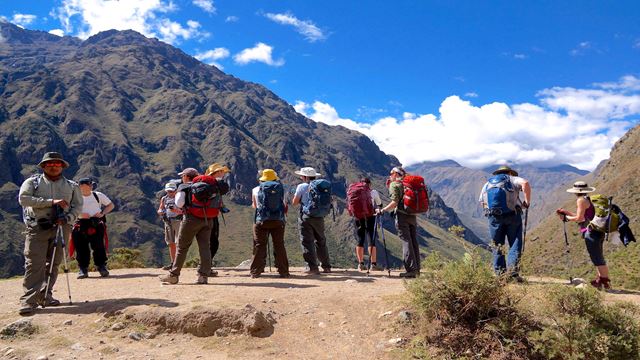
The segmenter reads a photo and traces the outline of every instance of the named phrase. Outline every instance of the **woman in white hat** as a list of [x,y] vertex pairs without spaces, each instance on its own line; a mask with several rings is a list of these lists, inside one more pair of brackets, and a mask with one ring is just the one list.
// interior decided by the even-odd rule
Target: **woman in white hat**
[[575,194],[577,198],[577,207],[576,214],[561,208],[556,211],[561,220],[577,222],[579,226],[592,262],[596,269],[597,277],[590,283],[595,287],[599,289],[610,289],[610,283],[608,267],[604,258],[603,245],[605,234],[589,227],[589,221],[595,217],[595,209],[590,199],[587,194],[595,191],[595,188],[590,186],[582,180],[574,183],[573,187],[565,191]]
[[[169,248],[170,258],[172,264],[174,260],[176,252],[176,245],[181,219],[182,221],[182,211],[176,206],[175,201],[177,186],[174,182],[169,182],[165,184],[164,190],[167,194],[161,198],[157,213],[163,217],[164,227],[165,242]],[[171,265],[163,267],[163,270],[171,270]]]

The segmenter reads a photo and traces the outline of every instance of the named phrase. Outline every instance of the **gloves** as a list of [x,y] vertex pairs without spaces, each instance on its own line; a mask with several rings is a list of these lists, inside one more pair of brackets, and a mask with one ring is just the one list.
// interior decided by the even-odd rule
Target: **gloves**
[[526,209],[529,208],[530,204],[528,202],[524,201],[522,203],[522,207]]
[[560,208],[559,207],[556,211],[557,214],[566,216],[569,215],[570,215],[568,211],[564,209]]

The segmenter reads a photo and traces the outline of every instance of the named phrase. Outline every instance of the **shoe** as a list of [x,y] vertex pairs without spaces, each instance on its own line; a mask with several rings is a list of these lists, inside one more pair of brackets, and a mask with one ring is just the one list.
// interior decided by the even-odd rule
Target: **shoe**
[[283,278],[290,278],[290,274],[288,273],[282,273],[278,275],[280,276],[278,277]]
[[404,272],[399,274],[399,276],[402,278],[415,278],[420,274],[417,272]]
[[306,269],[304,272],[304,274],[311,275],[320,275],[320,273],[319,269],[315,268],[317,269]]
[[98,267],[98,272],[99,272],[101,277],[107,277],[109,276],[109,272],[106,267],[107,266],[100,266],[102,267]]
[[49,307],[53,307],[58,306],[62,303],[60,301],[52,297],[50,297],[46,299],[46,306]]
[[19,315],[24,316],[32,315],[36,310],[37,309],[37,305],[28,304],[24,304],[20,307],[19,311]]
[[327,267],[325,268],[323,268],[322,272],[325,273],[332,273],[332,272],[331,268]]
[[362,262],[358,264],[357,269],[359,271],[365,271],[366,269],[365,263],[363,262]]
[[79,272],[77,276],[77,279],[81,279],[88,278],[88,273],[87,269],[80,268]]
[[519,275],[517,274],[513,274],[509,277],[509,281],[514,281],[518,283],[524,283],[525,281],[525,279]]
[[164,266],[160,269],[165,270],[171,270],[172,266],[171,264],[169,265]]
[[611,279],[607,278],[601,277],[600,279],[603,286],[605,290],[609,290],[611,289],[610,280]]
[[211,269],[209,276],[210,277],[217,277],[218,275],[218,271]]
[[610,282],[611,281],[607,278],[602,277],[598,276],[598,277],[590,282],[590,284],[599,290],[607,289],[611,289]]
[[198,284],[207,284],[208,282],[208,278],[207,276],[199,275],[196,282]]
[[259,273],[253,273],[249,276],[251,276],[251,278],[257,278],[261,277],[261,274]]
[[179,280],[179,276],[175,276],[170,273],[169,274],[160,276],[159,279],[162,283],[171,284],[177,284]]
[[380,267],[375,263],[372,263],[369,268],[370,271],[383,271],[384,269]]

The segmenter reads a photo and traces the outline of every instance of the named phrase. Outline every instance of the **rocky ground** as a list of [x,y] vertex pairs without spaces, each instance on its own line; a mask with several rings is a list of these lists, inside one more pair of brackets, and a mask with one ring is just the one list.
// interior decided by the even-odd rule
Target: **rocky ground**
[[[161,285],[157,278],[164,271],[156,269],[125,269],[112,271],[110,278],[99,278],[97,273],[91,273],[89,279],[78,280],[70,273],[73,304],[41,309],[34,316],[23,318],[29,320],[16,336],[4,334],[0,340],[0,358],[35,359],[177,359],[244,359],[267,358],[312,359],[393,358],[394,351],[403,341],[398,332],[407,314],[402,312],[403,281],[396,276],[388,279],[382,271],[367,276],[354,270],[339,270],[320,276],[305,276],[300,269],[293,269],[291,279],[280,279],[275,272],[256,279],[250,278],[247,270],[222,269],[218,278],[211,278],[209,285],[195,285],[196,273],[192,268],[184,271],[178,285]],[[22,290],[20,278],[0,281],[0,327],[21,319],[17,311]],[[55,288],[54,296],[64,302],[68,300],[65,279],[62,275]]]

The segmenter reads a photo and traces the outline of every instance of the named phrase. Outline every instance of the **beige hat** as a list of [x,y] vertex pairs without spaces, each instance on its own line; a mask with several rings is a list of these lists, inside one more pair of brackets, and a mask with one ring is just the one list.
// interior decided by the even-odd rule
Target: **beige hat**
[[304,167],[299,170],[300,171],[295,171],[294,173],[301,176],[310,177],[316,177],[321,176],[321,174],[316,172],[314,168],[310,167]]
[[574,183],[572,188],[565,190],[570,193],[580,194],[584,194],[593,192],[597,189],[596,188],[588,186],[587,182],[582,181],[578,181]]
[[231,172],[230,171],[230,169],[225,165],[223,165],[219,163],[212,163],[207,169],[205,173],[207,175],[211,175],[216,172],[221,171],[222,171],[225,173]]

